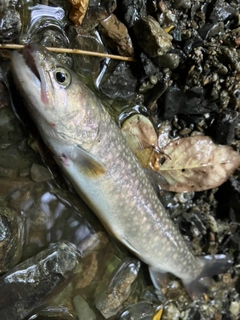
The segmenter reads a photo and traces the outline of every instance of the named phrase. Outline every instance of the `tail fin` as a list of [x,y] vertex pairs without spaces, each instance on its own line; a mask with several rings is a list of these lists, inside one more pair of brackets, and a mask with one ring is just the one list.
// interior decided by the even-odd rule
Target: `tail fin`
[[202,278],[224,273],[230,268],[233,262],[233,258],[229,255],[220,254],[218,255],[209,255],[202,257],[197,258],[200,259],[203,266],[202,272],[200,274],[197,278],[190,282],[186,281],[183,280],[183,283],[187,291],[190,296],[191,297],[195,299],[196,298],[203,293],[208,291],[208,286],[204,282]]

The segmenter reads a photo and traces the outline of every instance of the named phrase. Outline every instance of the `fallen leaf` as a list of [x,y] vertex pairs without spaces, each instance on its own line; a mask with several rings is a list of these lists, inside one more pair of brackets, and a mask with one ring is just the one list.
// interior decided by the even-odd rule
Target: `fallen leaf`
[[[150,120],[146,117],[140,114],[135,114],[124,121],[121,129],[122,133],[126,140],[129,146],[133,152],[137,157],[142,165],[145,166],[144,163],[148,164],[152,152],[152,148],[155,148],[158,144],[157,135],[153,126]],[[144,160],[141,160],[141,156],[143,156]],[[148,157],[147,163],[146,161],[146,157]]]
[[214,144],[210,137],[204,136],[195,136],[177,140],[170,143],[162,150],[163,154],[158,172],[166,180],[166,186],[162,186],[163,189],[176,192],[191,191],[201,191],[217,187],[227,180],[229,177],[240,164],[240,155],[229,146]]
[[89,2],[89,0],[70,0],[68,1],[72,4],[72,8],[69,15],[69,19],[77,26],[81,25],[82,22],[87,10]]

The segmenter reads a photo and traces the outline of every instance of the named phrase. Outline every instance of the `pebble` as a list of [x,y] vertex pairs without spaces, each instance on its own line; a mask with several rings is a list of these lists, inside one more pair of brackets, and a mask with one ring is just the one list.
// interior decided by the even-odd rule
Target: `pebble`
[[41,182],[46,181],[51,179],[52,177],[49,171],[46,167],[37,164],[33,164],[31,167],[31,177],[33,181],[37,182]]
[[96,315],[93,311],[89,306],[87,302],[79,295],[78,295],[73,298],[73,303],[76,310],[77,316],[78,316],[78,320],[93,320],[97,319]]
[[172,46],[172,36],[164,31],[160,26],[158,22],[151,16],[147,16],[146,18],[142,18],[134,25],[133,30],[136,37],[139,45],[142,49],[144,53],[153,58],[165,54],[171,50]]

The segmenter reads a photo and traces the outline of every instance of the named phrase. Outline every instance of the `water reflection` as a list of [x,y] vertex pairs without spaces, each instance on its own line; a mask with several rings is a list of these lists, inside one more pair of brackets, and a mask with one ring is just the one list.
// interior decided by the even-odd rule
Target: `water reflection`
[[25,4],[23,7],[23,14],[25,18],[23,20],[23,24],[19,41],[20,43],[24,44],[28,43],[34,34],[39,32],[45,28],[50,28],[49,27],[58,29],[62,33],[66,24],[65,11],[60,7],[55,7],[38,4],[35,6],[29,6]]

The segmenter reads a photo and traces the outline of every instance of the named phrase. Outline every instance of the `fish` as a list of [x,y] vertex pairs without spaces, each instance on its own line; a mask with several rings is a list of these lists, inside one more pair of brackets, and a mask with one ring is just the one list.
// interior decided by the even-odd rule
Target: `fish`
[[156,288],[160,288],[162,276],[166,273],[170,273],[181,279],[190,296],[200,289],[199,280],[202,276],[207,276],[224,272],[233,264],[229,256],[221,254],[212,256],[198,257],[193,254],[161,202],[146,172],[141,166],[128,146],[117,125],[101,102],[91,90],[81,82],[76,73],[64,65],[47,49],[35,43],[30,43],[20,52],[14,50],[11,61],[12,73],[17,87],[24,99],[29,113],[33,119],[45,143],[52,153],[56,162],[71,182],[77,192],[97,216],[110,234],[114,236],[142,261],[148,265],[153,283]]

